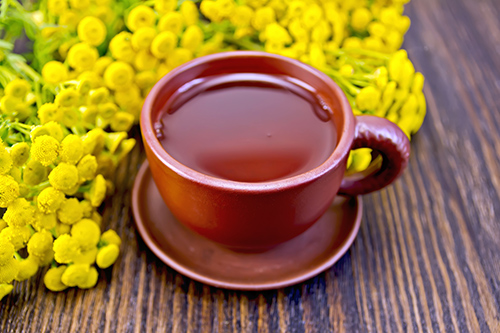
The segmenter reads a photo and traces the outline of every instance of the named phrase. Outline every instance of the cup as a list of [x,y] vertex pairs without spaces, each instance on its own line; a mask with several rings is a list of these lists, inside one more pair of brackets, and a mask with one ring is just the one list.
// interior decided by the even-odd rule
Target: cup
[[[339,86],[325,74],[296,60],[276,55],[260,52],[234,51],[200,57],[172,70],[155,85],[146,99],[142,110],[140,124],[147,157],[154,180],[165,203],[179,222],[202,236],[231,248],[241,250],[260,250],[272,247],[298,236],[314,224],[326,211],[337,194],[358,195],[376,191],[392,183],[401,173],[408,163],[410,147],[408,138],[396,125],[386,119],[372,116],[353,116],[349,102]],[[177,161],[165,150],[157,138],[154,124],[165,104],[174,93],[191,81],[208,76],[234,73],[255,73],[271,75],[284,75],[295,78],[313,87],[332,111],[337,134],[337,146],[328,158],[319,166],[301,174],[280,180],[251,183],[233,181],[203,174]],[[344,178],[350,149],[368,147],[383,158],[379,169],[367,175]]]

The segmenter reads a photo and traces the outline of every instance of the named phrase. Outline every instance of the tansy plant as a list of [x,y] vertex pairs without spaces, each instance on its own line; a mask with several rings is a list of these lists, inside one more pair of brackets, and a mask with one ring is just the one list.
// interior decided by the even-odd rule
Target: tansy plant
[[[33,43],[32,52],[27,54],[31,67],[18,55],[11,53],[12,45],[0,40],[0,84],[4,89],[1,95],[0,160],[0,206],[8,208],[0,227],[4,236],[0,256],[0,297],[11,291],[10,281],[34,275],[40,265],[53,265],[43,280],[50,290],[60,290],[74,286],[87,289],[96,283],[98,274],[93,265],[103,268],[115,261],[119,251],[119,238],[112,230],[100,235],[100,216],[96,210],[111,187],[110,176],[119,161],[134,146],[134,141],[127,138],[127,132],[138,119],[144,99],[154,84],[172,69],[196,57],[227,50],[261,50],[297,59],[319,69],[335,80],[347,95],[355,115],[367,114],[386,118],[396,123],[409,137],[419,130],[426,113],[426,104],[423,92],[424,76],[415,70],[405,51],[400,49],[411,20],[402,14],[406,0],[211,0],[194,1],[160,0],[44,0],[31,2],[23,8],[16,0],[4,0],[0,6],[0,29],[4,31],[3,38],[12,41],[24,30]],[[359,149],[350,153],[348,172],[364,171],[373,160],[370,149]],[[27,256],[14,253],[27,245]]]

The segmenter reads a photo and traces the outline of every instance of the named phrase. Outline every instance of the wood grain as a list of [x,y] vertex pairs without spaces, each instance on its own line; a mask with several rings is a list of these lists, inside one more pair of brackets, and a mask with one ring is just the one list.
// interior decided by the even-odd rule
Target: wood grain
[[136,231],[132,220],[130,195],[134,177],[144,157],[140,144],[116,173],[116,194],[107,200],[103,225],[116,229],[123,239],[122,254],[114,267],[102,272],[97,287],[89,291],[71,290],[60,293],[49,292],[43,286],[41,274],[27,282],[16,284],[14,292],[0,303],[0,332],[483,332],[500,333],[500,50],[500,3],[496,0],[413,0],[406,8],[413,24],[404,44],[417,69],[426,75],[425,93],[428,99],[428,115],[422,129],[412,142],[412,157],[407,171],[393,186],[364,198],[364,215],[360,232],[349,252],[331,269],[302,284],[279,290],[266,292],[238,292],[213,288],[190,280],[167,267],[148,250]]

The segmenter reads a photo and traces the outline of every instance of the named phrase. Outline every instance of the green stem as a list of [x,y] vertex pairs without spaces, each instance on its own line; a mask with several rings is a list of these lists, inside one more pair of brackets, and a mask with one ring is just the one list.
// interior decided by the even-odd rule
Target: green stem
[[224,36],[224,40],[228,43],[235,45],[247,50],[264,51],[264,48],[260,45],[252,42],[247,39],[236,39],[231,36],[228,36],[226,33]]

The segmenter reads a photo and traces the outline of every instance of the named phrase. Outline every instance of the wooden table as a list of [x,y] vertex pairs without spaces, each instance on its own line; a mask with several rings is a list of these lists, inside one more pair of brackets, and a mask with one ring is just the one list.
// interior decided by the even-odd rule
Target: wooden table
[[329,270],[302,284],[280,290],[259,293],[222,290],[200,284],[180,275],[160,262],[145,245],[136,231],[131,214],[131,187],[139,165],[144,158],[141,146],[136,149],[116,174],[117,193],[108,200],[104,215],[104,225],[115,229],[123,238],[122,254],[113,269],[102,273],[97,288],[87,291],[73,289],[60,293],[48,292],[43,285],[41,275],[17,286],[12,294],[0,303],[0,332],[7,332],[252,332],[428,332],[500,332],[500,48],[500,2],[496,0],[414,0],[406,7],[413,24],[404,44],[417,69],[427,77],[425,91],[428,101],[428,115],[421,131],[413,138],[411,163],[401,179],[385,190],[364,197],[364,213],[361,229],[350,251]]

